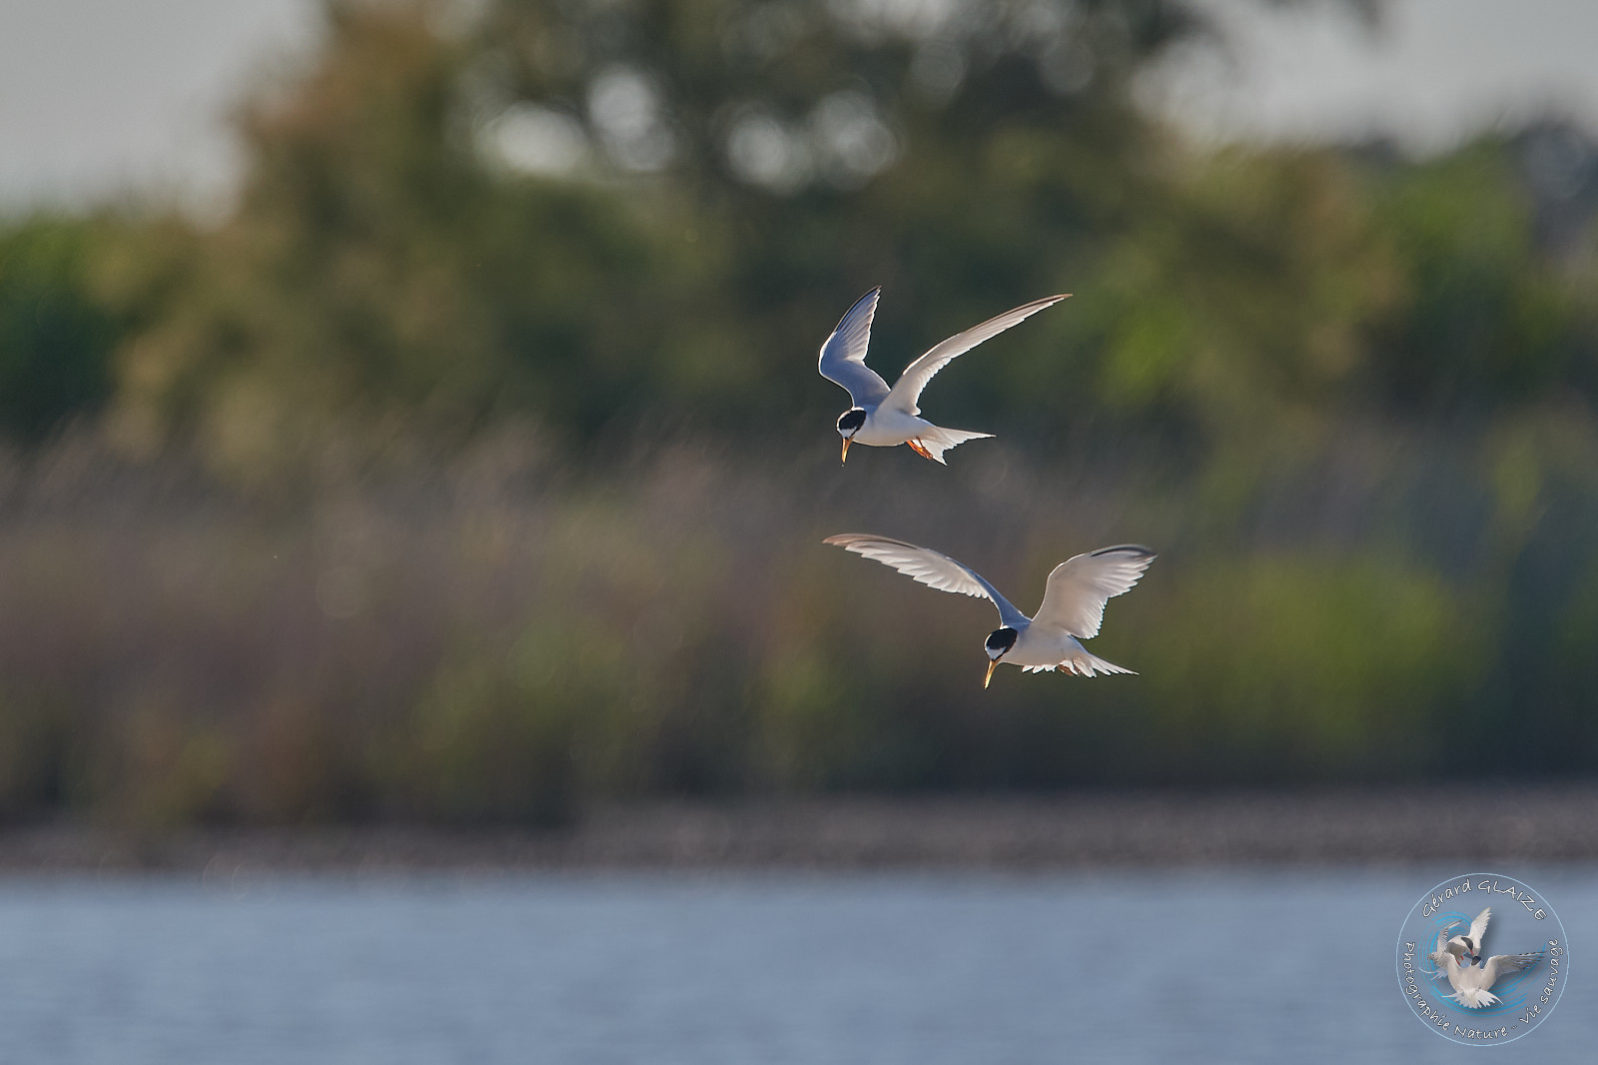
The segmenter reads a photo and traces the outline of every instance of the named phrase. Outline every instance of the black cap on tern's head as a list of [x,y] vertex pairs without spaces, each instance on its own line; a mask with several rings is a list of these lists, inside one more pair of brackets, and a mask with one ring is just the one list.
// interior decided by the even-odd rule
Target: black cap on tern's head
[[1017,630],[1007,627],[1002,627],[990,633],[986,639],[985,646],[988,657],[992,660],[997,660],[1010,650],[1014,645],[1018,637]]
[[838,430],[843,439],[840,462],[845,462],[853,438],[863,425],[868,413],[864,409],[856,407],[847,411],[839,417],[837,424]]
[[1002,627],[990,633],[985,642],[985,648],[989,661],[983,684],[984,690],[988,687],[999,660],[1014,646],[1019,634],[1014,628]]

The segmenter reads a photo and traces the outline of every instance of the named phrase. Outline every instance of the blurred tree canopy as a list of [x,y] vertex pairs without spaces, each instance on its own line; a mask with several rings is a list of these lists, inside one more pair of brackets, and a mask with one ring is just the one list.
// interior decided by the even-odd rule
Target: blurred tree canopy
[[[1332,158],[1206,160],[1135,102],[1135,76],[1171,48],[1211,32],[1197,5],[1166,0],[1072,3],[564,2],[332,2],[324,46],[304,67],[244,105],[238,120],[251,164],[236,212],[195,243],[188,285],[127,348],[119,417],[137,435],[197,434],[210,452],[248,467],[282,460],[285,440],[313,440],[329,425],[405,423],[450,435],[520,412],[577,441],[644,416],[694,431],[735,432],[789,415],[793,369],[860,290],[880,282],[890,291],[878,323],[879,348],[901,351],[1040,292],[1078,290],[1087,306],[1016,337],[1017,354],[970,382],[969,411],[991,413],[1019,386],[1044,395],[1030,422],[1111,417],[1219,428],[1270,404],[1238,402],[1231,375],[1246,372],[1271,399],[1293,400],[1353,373],[1363,320],[1398,284],[1366,217],[1357,182]],[[1061,349],[1073,353],[1072,388],[1057,387]]]
[[[780,0],[484,0],[334,0],[320,49],[240,106],[237,123],[250,162],[236,208],[217,225],[125,217],[24,221],[5,235],[2,372],[18,382],[0,416],[21,441],[109,401],[116,437],[145,451],[186,440],[238,475],[291,469],[330,437],[409,431],[455,441],[508,417],[528,417],[572,443],[636,423],[732,437],[795,417],[792,380],[840,310],[868,285],[886,284],[877,350],[909,353],[965,323],[1044,292],[1075,291],[1070,307],[1030,325],[948,397],[950,420],[1004,417],[1023,435],[1140,436],[1185,450],[1242,447],[1268,432],[1314,447],[1352,410],[1443,422],[1561,398],[1592,405],[1598,347],[1592,256],[1550,256],[1539,243],[1540,204],[1504,136],[1422,163],[1323,149],[1198,149],[1138,102],[1138,76],[1177,47],[1209,46],[1214,31],[1199,4],[1170,0],[1010,0],[994,4]],[[798,418],[839,402],[811,380]]]

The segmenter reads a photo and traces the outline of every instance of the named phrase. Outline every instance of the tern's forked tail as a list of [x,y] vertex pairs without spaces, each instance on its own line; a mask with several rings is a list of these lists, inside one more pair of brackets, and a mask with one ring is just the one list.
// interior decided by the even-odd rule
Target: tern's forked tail
[[945,428],[936,426],[932,426],[919,435],[919,440],[929,456],[935,461],[944,464],[943,456],[944,452],[970,440],[986,438],[991,438],[993,434]]
[[1495,1005],[1500,1001],[1499,997],[1484,989],[1474,988],[1466,988],[1448,996],[1463,1005],[1470,1008],[1483,1008]]
[[1080,650],[1053,666],[1023,667],[1023,671],[1053,671],[1057,669],[1085,677],[1092,677],[1099,673],[1110,674],[1136,675],[1135,671],[1116,665],[1091,654],[1085,650]]

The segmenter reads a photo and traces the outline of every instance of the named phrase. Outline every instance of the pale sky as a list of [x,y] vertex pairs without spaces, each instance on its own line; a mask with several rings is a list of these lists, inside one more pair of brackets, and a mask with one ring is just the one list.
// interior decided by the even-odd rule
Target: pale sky
[[0,210],[38,203],[77,204],[133,186],[213,197],[228,190],[240,164],[222,117],[262,69],[315,37],[320,0],[0,0]]
[[[319,0],[0,0],[0,211],[44,203],[77,205],[129,188],[163,191],[201,202],[224,200],[239,165],[221,116],[267,66],[315,37]],[[1419,149],[1443,147],[1472,130],[1556,106],[1598,130],[1598,1],[1564,0],[1391,0],[1384,24],[1373,37],[1342,15],[1263,14],[1261,5],[1243,0],[1209,0],[1237,41],[1235,64],[1180,62],[1150,87],[1151,96],[1207,136],[1322,139],[1386,132]]]
[[1215,62],[1195,65],[1164,81],[1166,103],[1198,129],[1216,136],[1322,140],[1355,138],[1372,133],[1388,134],[1418,150],[1443,148],[1484,127],[1559,110],[1598,132],[1598,3],[1591,0],[1389,0],[1375,32],[1364,30],[1352,16],[1319,10],[1309,13],[1263,11],[1262,5],[1241,0],[1210,0],[1209,5],[1231,30],[1238,62],[1230,71],[1217,70]]

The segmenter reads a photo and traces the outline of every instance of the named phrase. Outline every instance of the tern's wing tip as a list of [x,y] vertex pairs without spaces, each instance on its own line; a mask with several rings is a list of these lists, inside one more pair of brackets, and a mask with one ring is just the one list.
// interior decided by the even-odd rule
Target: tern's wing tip
[[1157,553],[1144,545],[1136,544],[1120,544],[1096,549],[1088,553],[1090,557],[1101,557],[1106,555],[1119,553],[1130,554],[1151,561],[1158,557]]
[[912,543],[894,538],[876,534],[852,532],[832,535],[824,538],[822,543],[840,546],[844,546],[863,541],[872,541],[921,550],[928,550]]

